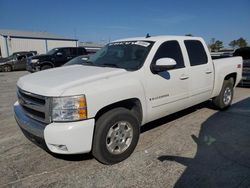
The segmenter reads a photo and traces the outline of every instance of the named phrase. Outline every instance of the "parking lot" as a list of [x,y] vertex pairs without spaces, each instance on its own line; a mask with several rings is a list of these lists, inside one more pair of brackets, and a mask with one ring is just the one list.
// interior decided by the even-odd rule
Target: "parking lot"
[[91,155],[55,156],[48,153],[25,138],[16,123],[13,116],[12,107],[16,99],[16,88],[15,84],[19,77],[30,73],[24,71],[17,71],[19,72],[0,73],[0,187],[250,187],[250,88],[236,88],[234,99],[234,103],[229,110],[221,112],[214,110],[209,102],[207,102],[148,124],[142,128],[139,142],[133,154],[125,161],[112,166],[103,165],[93,159]]

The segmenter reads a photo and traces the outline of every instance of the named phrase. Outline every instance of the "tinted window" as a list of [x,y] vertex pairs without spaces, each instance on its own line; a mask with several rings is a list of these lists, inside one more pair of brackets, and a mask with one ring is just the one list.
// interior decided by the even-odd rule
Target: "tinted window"
[[205,64],[209,61],[208,60],[207,55],[201,42],[196,40],[187,40],[184,42],[187,50],[190,62],[190,65],[193,66]]
[[18,57],[17,55],[17,60],[20,60],[18,61],[25,59],[27,57],[24,55],[19,55]]
[[77,48],[70,48],[70,54],[74,56],[77,56]]
[[116,42],[110,43],[94,54],[90,56],[87,62],[88,63],[95,66],[106,66],[118,68],[122,68],[128,70],[138,70],[143,64],[150,50],[153,45],[153,42],[149,41],[118,41],[120,42]]
[[26,54],[27,57],[30,57],[34,55],[31,53]]
[[178,42],[176,41],[167,41],[169,42],[164,42],[159,48],[156,53],[154,58],[153,63],[155,63],[158,59],[163,58],[171,58],[175,60],[177,64],[176,68],[181,68],[185,67],[184,64],[183,58],[182,54],[181,49]]
[[64,56],[70,56],[71,55],[71,51],[70,48],[63,48],[59,50]]
[[78,48],[78,55],[83,55],[87,54],[86,49],[84,48]]

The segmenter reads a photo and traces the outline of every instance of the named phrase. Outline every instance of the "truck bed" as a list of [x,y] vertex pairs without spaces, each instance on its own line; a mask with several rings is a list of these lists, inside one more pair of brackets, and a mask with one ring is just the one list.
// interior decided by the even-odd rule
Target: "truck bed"
[[214,90],[212,95],[213,97],[218,95],[220,91],[224,80],[224,76],[227,75],[231,74],[235,74],[235,85],[237,85],[240,81],[242,77],[242,58],[240,57],[227,57],[229,58],[225,58],[217,59],[213,60],[214,67],[215,73],[215,77]]

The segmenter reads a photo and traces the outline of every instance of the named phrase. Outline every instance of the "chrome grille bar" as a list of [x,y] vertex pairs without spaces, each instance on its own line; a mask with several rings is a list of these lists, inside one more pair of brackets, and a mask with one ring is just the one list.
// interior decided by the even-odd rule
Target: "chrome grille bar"
[[25,91],[19,88],[18,87],[17,94],[17,95],[19,103],[27,114],[30,117],[41,122],[46,123],[50,123],[51,118],[50,117],[50,98],[43,96],[42,96]]

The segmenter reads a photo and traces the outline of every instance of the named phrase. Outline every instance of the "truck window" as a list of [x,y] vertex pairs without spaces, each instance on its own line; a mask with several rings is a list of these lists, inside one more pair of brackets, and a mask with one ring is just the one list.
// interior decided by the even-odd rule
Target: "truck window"
[[74,56],[77,56],[78,55],[77,50],[77,48],[70,48],[70,54]]
[[195,66],[205,64],[208,62],[208,58],[203,46],[203,45],[200,41],[196,40],[188,40],[184,41],[187,51],[189,57],[190,63],[191,66]]
[[33,54],[31,53],[27,53],[26,56],[29,57],[33,56]]
[[177,64],[176,68],[181,68],[185,67],[183,58],[181,49],[179,44],[178,41],[168,41],[161,44],[161,45],[157,51],[154,57],[153,63],[156,63],[157,60],[161,58],[171,58],[175,60]]
[[78,55],[83,55],[87,54],[86,49],[84,48],[77,48],[78,50]]
[[61,52],[63,55],[64,56],[66,57],[71,55],[71,51],[70,48],[63,48],[58,51]]
[[24,55],[20,55],[18,56],[17,57],[18,62],[19,61],[25,59],[27,57]]

